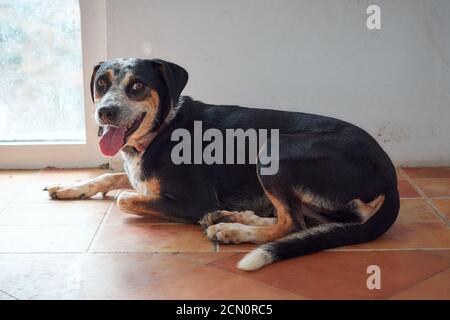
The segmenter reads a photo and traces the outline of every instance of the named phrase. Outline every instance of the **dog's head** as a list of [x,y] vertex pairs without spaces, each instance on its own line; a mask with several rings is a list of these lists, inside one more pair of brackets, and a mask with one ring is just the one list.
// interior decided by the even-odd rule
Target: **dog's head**
[[177,105],[180,95],[188,80],[188,72],[176,64],[157,59],[151,60],[133,59],[116,59],[102,62],[95,66],[92,74],[90,87],[92,99],[96,105],[95,117],[98,124],[103,127],[103,134],[100,140],[101,151],[108,156],[114,156],[123,146],[128,145],[134,147],[147,137],[158,130],[173,112]]

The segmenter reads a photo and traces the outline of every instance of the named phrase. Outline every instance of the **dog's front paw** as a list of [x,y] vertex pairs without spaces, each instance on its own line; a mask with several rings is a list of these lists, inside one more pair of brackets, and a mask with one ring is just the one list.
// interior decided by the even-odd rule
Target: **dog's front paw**
[[216,211],[205,214],[199,222],[202,228],[206,229],[210,226],[217,224],[221,222],[233,222],[230,218],[233,214],[238,212],[232,212],[224,210],[219,210],[217,211]]
[[244,242],[248,242],[251,231],[249,230],[249,226],[237,223],[220,223],[211,226],[207,228],[206,233],[208,237],[211,241],[218,242],[226,244],[238,244]]
[[60,184],[56,185],[48,186],[43,190],[48,192],[49,196],[53,199],[83,199],[91,197],[97,193],[94,189],[88,185],[84,184]]

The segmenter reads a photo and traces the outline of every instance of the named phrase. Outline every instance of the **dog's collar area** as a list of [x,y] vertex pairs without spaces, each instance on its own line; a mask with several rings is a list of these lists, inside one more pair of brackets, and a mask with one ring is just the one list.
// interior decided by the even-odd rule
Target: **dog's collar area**
[[144,152],[150,144],[155,137],[157,133],[150,133],[141,138],[140,141],[133,144],[125,144],[125,145],[122,149],[122,151],[127,152],[125,153],[138,154]]
[[132,154],[139,154],[145,151],[149,146],[156,136],[166,127],[167,123],[168,122],[164,122],[155,132],[150,132],[145,135],[139,139],[139,141],[134,144],[125,144],[125,145],[122,149],[124,152]]
[[[182,106],[182,102],[177,104],[177,107],[173,115],[167,116],[165,120],[159,128],[154,132],[149,132],[139,139],[139,141],[133,144],[128,144],[128,140],[124,145],[121,150],[126,153],[135,155],[144,152],[148,147],[156,136],[162,131],[163,131],[168,124],[173,121],[178,112]],[[141,121],[142,122],[143,118]]]
[[126,145],[122,148],[122,152],[133,155],[135,155],[139,153],[137,149],[135,147]]

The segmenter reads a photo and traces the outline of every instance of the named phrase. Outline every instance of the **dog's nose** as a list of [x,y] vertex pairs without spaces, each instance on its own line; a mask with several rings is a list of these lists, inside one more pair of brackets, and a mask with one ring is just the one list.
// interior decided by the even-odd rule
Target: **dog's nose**
[[115,120],[118,114],[119,110],[120,109],[116,106],[109,106],[107,107],[102,107],[97,111],[98,113],[98,117],[104,121],[109,122],[111,122]]

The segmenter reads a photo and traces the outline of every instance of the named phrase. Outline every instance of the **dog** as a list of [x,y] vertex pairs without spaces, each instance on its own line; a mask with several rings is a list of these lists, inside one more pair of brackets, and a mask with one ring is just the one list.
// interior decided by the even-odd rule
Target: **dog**
[[[338,119],[306,113],[206,104],[181,94],[188,81],[188,72],[177,64],[157,59],[111,59],[94,66],[90,87],[92,98],[96,106],[95,119],[103,131],[99,144],[104,155],[112,156],[120,152],[124,160],[125,173],[108,173],[88,181],[50,186],[46,188],[52,199],[74,199],[87,198],[116,189],[133,189],[134,191],[123,191],[117,198],[118,207],[124,212],[145,217],[161,217],[182,223],[200,223],[210,240],[226,244],[251,243],[262,244],[238,262],[238,268],[247,271],[256,270],[271,263],[336,247],[372,241],[386,232],[395,221],[399,210],[399,198],[396,173],[391,160],[376,141],[363,129]],[[177,143],[170,137],[174,131],[181,128],[193,134],[194,121],[201,121],[204,128],[214,128],[223,132],[227,129],[279,129],[279,171],[272,175],[262,175],[259,170],[263,165],[259,158],[252,164],[174,164],[171,160],[171,151]],[[271,147],[268,141],[264,148]]]

